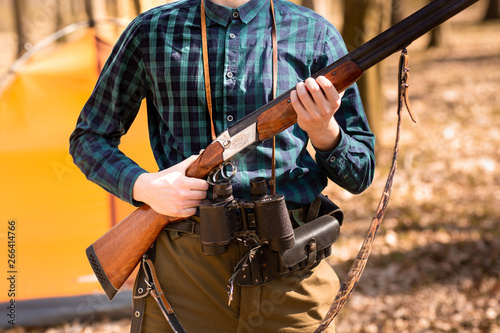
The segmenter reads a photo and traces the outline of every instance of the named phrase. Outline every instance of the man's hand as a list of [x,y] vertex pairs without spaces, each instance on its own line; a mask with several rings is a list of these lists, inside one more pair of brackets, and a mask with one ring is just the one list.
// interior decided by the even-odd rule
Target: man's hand
[[188,217],[194,215],[199,204],[206,196],[206,192],[208,188],[208,183],[204,180],[186,177],[185,173],[187,169],[194,161],[198,155],[194,155],[180,163],[169,168],[156,173],[145,173],[140,175],[134,185],[133,192],[133,196],[135,200],[143,202],[147,204],[159,214],[166,215],[173,217]]
[[291,92],[291,102],[297,114],[297,122],[300,128],[307,132],[314,147],[319,150],[326,151],[334,149],[338,144],[340,140],[340,130],[338,125],[333,116],[340,106],[341,102],[341,96],[330,81],[323,76],[319,76],[316,80],[312,78],[308,78],[305,82],[298,83],[295,90]]

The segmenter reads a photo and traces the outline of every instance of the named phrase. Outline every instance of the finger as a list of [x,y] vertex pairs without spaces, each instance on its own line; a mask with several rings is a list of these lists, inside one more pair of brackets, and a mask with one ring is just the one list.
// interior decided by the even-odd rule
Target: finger
[[176,165],[180,170],[182,170],[186,171],[191,165],[199,156],[200,155],[193,155],[189,157]]
[[335,87],[332,82],[325,77],[324,76],[320,76],[317,80],[318,84],[320,85],[324,92],[327,99],[328,99],[329,103],[330,112],[333,114],[337,112],[341,105],[344,92],[339,93]]
[[291,102],[293,107],[297,113],[298,114],[306,113],[305,112],[304,105],[303,105],[298,96],[296,90],[292,90],[290,93],[290,102]]
[[299,118],[306,118],[308,117],[308,113],[301,101],[298,95],[296,90],[294,90],[290,93],[290,97],[291,103],[296,113]]
[[177,217],[186,217],[194,215],[201,201],[202,200],[187,200],[183,199],[174,203],[170,202],[165,206],[163,207],[164,215],[171,215]]
[[187,189],[200,191],[204,191],[208,190],[209,186],[208,182],[206,180],[195,178],[187,177],[183,179],[184,183],[183,185],[187,188]]
[[201,200],[205,199],[207,195],[207,191],[190,191],[190,192],[186,198],[189,201],[197,201],[197,203],[195,205],[197,206]]
[[192,208],[196,209],[199,205],[201,201],[202,200],[186,200],[185,202],[184,200],[182,207],[181,207],[183,210],[188,209],[192,209]]
[[193,208],[188,208],[180,210],[176,212],[175,217],[183,218],[187,218],[192,216],[196,214],[197,208],[198,207],[191,207]]
[[335,101],[339,99],[339,94],[334,86],[330,80],[323,76],[319,76],[316,80],[316,82],[319,86],[328,100]]
[[305,82],[301,82],[297,84],[296,88],[296,92],[298,99],[302,105],[302,116],[309,118],[311,110],[313,110],[315,105],[315,102]]
[[311,97],[312,98],[304,100],[304,105],[310,112],[314,112],[314,116],[320,116],[329,110],[329,103],[322,88],[320,86],[314,78],[309,78],[305,81],[305,85]]

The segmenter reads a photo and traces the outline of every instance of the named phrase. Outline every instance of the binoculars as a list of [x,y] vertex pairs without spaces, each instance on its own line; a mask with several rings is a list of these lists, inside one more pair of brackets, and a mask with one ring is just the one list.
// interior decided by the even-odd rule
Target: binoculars
[[[293,229],[283,195],[277,194],[268,194],[268,187],[264,177],[257,177],[250,180],[250,189],[252,201],[234,199],[230,180],[226,178],[215,182],[213,199],[206,199],[200,203],[200,239],[204,255],[219,255],[226,252],[229,244],[235,239],[252,239],[259,243],[267,242],[270,248],[275,251],[282,251],[292,248],[295,243]],[[248,218],[252,213],[254,217],[255,223]]]

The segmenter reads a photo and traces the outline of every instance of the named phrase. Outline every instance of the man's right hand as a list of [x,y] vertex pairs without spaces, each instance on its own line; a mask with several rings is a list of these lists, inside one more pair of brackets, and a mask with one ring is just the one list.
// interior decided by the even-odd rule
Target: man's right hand
[[169,168],[156,173],[145,173],[140,175],[135,182],[133,190],[133,196],[135,200],[146,203],[159,214],[175,217],[188,217],[194,215],[199,204],[206,196],[206,192],[209,186],[207,181],[200,179],[187,177],[185,173],[187,169],[194,161],[199,156],[193,155],[182,162]]

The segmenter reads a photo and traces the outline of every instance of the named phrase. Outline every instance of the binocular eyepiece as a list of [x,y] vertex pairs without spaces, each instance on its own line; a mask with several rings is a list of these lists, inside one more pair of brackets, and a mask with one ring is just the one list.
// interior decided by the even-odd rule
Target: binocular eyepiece
[[[261,242],[268,242],[270,248],[275,251],[283,251],[293,247],[295,243],[293,229],[283,195],[277,194],[268,194],[268,187],[264,177],[257,177],[250,180],[250,188],[252,203],[238,201],[233,197],[230,179],[223,179],[216,182],[214,186],[214,200],[204,200],[200,205],[200,238],[203,252],[207,255],[218,255],[226,252],[235,232],[248,227],[240,224],[240,220],[246,220],[247,213],[253,213],[255,218],[255,230]],[[243,215],[241,219],[237,219],[239,214]]]

